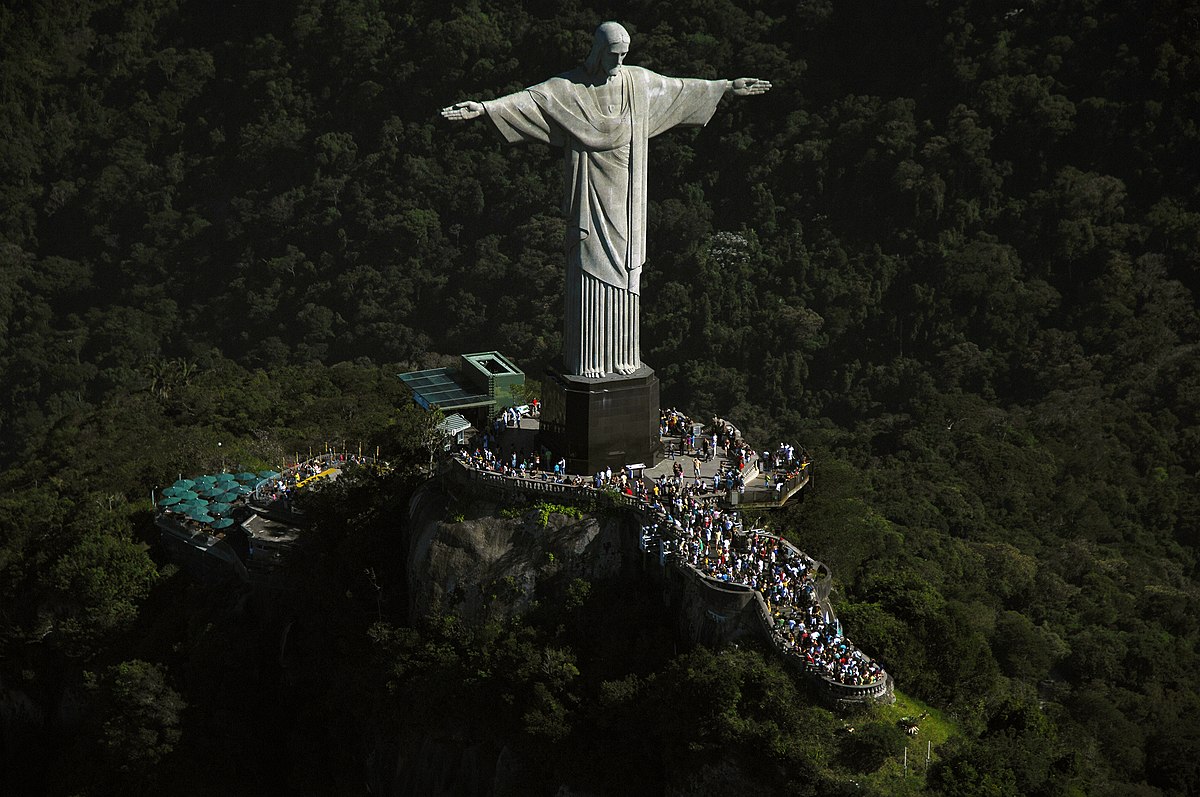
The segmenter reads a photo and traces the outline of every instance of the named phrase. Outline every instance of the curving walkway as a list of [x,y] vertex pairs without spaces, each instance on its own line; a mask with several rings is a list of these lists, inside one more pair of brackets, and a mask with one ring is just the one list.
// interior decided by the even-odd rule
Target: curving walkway
[[455,453],[452,466],[464,481],[508,491],[559,498],[582,499],[597,491],[639,512],[642,519],[642,549],[648,552],[656,548],[662,563],[684,568],[715,585],[736,585],[753,589],[759,601],[763,630],[779,653],[823,684],[827,694],[843,701],[886,700],[891,696],[892,682],[885,669],[847,640],[828,602],[831,579],[828,568],[800,551],[785,539],[758,529],[744,530],[739,512],[719,507],[724,494],[691,489],[683,478],[664,478],[648,483],[627,473],[584,478],[513,465],[483,451]]
[[761,598],[764,627],[778,651],[789,657],[805,671],[842,688],[865,688],[871,697],[881,696],[888,690],[888,676],[881,666],[847,640],[828,600],[832,579],[827,567],[796,548],[788,540],[759,529],[744,530],[739,514],[697,506],[679,518],[660,512],[643,527],[643,548],[659,545],[663,558],[669,558],[715,582],[749,587]]

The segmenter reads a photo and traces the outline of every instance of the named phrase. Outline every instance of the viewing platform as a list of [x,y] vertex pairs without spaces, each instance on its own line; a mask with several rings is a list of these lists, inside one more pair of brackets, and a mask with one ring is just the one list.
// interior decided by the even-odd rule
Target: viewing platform
[[[651,487],[662,479],[674,477],[677,463],[681,468],[684,483],[695,484],[698,479],[705,487],[704,499],[745,510],[773,509],[782,507],[812,483],[814,467],[810,460],[789,472],[782,468],[760,469],[757,453],[741,465],[730,459],[722,447],[709,444],[707,453],[699,445],[688,445],[686,436],[678,434],[661,435],[663,458],[652,467],[645,467],[640,463],[612,463],[611,468],[618,475],[623,472]],[[514,453],[517,458],[512,476],[521,482],[526,490],[548,493],[570,488],[571,484],[561,472],[556,475],[550,457],[537,468],[529,468],[520,473],[520,462],[531,461],[541,454],[539,440],[540,418],[535,414],[521,416],[519,425],[503,425],[496,433],[495,461],[512,463]],[[744,488],[731,486],[729,474],[740,475]],[[470,449],[478,444],[467,443],[463,448]],[[741,432],[729,424],[738,438]],[[548,486],[550,481],[559,487]]]
[[[779,508],[812,482],[813,466],[807,455],[781,463],[771,453],[747,455],[748,448],[734,426],[715,418],[718,442],[724,437],[731,445],[713,445],[710,431],[706,444],[698,445],[697,430],[663,437],[664,459],[649,469],[633,462],[592,477],[564,473],[560,463],[544,462],[537,450],[537,418],[523,417],[514,422],[510,413],[492,437],[492,449],[465,448],[449,458],[446,475],[465,487],[515,496],[540,497],[559,503],[592,503],[602,499],[635,513],[642,525],[642,550],[668,571],[681,575],[691,638],[720,646],[748,634],[764,639],[795,669],[814,683],[821,699],[833,706],[894,700],[892,677],[845,638],[828,599],[833,580],[827,566],[808,557],[785,539],[757,529],[743,530],[739,509]],[[725,528],[712,539],[713,526],[723,522]]]

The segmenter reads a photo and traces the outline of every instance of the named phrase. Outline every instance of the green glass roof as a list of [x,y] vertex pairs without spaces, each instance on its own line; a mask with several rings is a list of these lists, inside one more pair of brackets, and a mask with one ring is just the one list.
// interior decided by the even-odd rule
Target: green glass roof
[[413,392],[416,402],[426,408],[437,406],[443,409],[457,409],[489,405],[494,402],[488,395],[468,390],[456,380],[456,371],[452,368],[438,368],[399,374],[400,379],[404,381]]

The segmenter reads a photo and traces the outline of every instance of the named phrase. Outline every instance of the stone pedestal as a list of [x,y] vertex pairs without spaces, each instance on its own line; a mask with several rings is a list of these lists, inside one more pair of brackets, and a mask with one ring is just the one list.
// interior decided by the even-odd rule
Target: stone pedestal
[[640,463],[653,467],[662,455],[659,434],[659,381],[650,367],[644,366],[629,377],[589,378],[562,374],[549,368],[542,383],[541,444],[556,457],[566,456],[568,472],[590,475],[609,466],[616,472],[625,465]]

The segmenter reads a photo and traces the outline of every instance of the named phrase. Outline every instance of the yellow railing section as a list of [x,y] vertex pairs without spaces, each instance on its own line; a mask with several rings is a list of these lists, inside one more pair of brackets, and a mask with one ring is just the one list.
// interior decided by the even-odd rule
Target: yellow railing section
[[329,468],[324,470],[296,482],[296,488],[303,488],[314,482],[328,477],[338,472],[338,468]]

